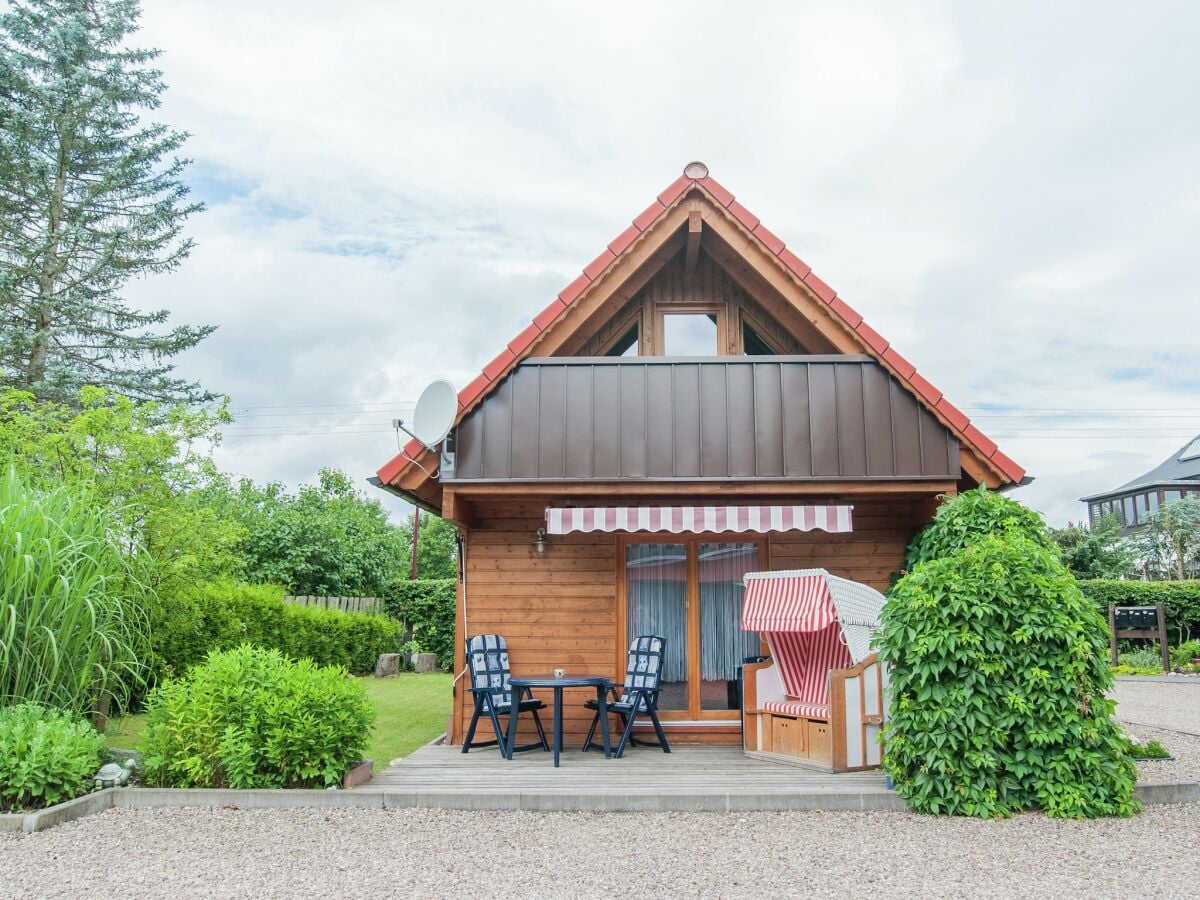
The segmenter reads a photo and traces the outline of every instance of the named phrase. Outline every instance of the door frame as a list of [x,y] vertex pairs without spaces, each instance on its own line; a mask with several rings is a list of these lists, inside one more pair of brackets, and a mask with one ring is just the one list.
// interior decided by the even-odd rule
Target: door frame
[[616,568],[617,588],[617,653],[616,668],[618,681],[623,680],[628,657],[626,551],[627,545],[648,543],[681,544],[686,545],[688,580],[686,596],[687,608],[688,710],[660,710],[659,714],[664,724],[706,722],[741,722],[741,710],[704,710],[700,708],[700,679],[693,676],[693,665],[698,672],[700,656],[699,570],[697,545],[709,543],[749,543],[758,545],[759,571],[770,570],[770,537],[766,534],[736,532],[726,533],[676,534],[656,532],[652,533],[622,533],[618,535]]

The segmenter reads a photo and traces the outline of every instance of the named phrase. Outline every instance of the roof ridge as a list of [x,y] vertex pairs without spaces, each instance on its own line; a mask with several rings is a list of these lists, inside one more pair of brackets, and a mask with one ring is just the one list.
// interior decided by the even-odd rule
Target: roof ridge
[[[917,396],[951,429],[1010,479],[1019,484],[1026,470],[1009,457],[923,376],[824,281],[724,187],[710,176],[707,165],[694,160],[621,233],[522,330],[458,395],[458,419],[494,385],[503,378],[526,350],[657,220],[691,190],[700,189],[751,234],[774,256],[787,273],[826,305],[833,315],[868,347],[875,358]],[[414,439],[376,473],[385,484],[395,478],[425,448]]]

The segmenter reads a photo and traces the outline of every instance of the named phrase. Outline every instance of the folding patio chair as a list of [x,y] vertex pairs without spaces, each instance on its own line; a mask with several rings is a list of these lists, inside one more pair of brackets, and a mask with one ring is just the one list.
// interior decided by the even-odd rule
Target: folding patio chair
[[[619,696],[615,687],[609,689],[613,697],[607,704],[608,711],[620,715],[624,724],[622,736],[615,754],[619,759],[628,744],[647,743],[632,739],[633,726],[639,714],[648,716],[657,734],[657,745],[667,754],[670,749],[657,715],[657,704],[661,686],[665,641],[662,636],[637,636],[630,646],[625,680]],[[584,705],[596,711],[584,745],[584,751],[591,749],[599,720],[598,702],[591,698]]]
[[[514,747],[514,751],[523,751],[540,748],[549,752],[549,746],[537,711],[545,706],[542,701],[534,698],[529,687],[518,691],[516,710],[513,709],[508,651],[505,640],[501,635],[485,634],[474,637],[468,642],[466,656],[471,678],[471,689],[474,700],[474,711],[461,751],[466,754],[471,748],[497,746],[505,759],[511,758],[504,741],[508,730],[501,726],[499,717],[504,714],[510,717],[525,712],[531,712],[540,742]],[[473,742],[479,718],[485,712],[491,720],[496,740]]]

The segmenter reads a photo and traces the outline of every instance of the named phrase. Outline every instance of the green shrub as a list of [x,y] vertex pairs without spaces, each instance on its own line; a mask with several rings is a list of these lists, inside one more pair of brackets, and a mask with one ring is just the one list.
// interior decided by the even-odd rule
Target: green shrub
[[1136,741],[1131,741],[1131,756],[1136,759],[1165,759],[1170,758],[1170,753],[1158,740],[1151,740],[1147,742]]
[[1137,580],[1097,580],[1080,580],[1079,585],[1085,596],[1091,600],[1107,620],[1108,605],[1127,606],[1152,606],[1160,602],[1164,604],[1169,639],[1177,643],[1183,643],[1193,636],[1200,636],[1200,580],[1148,582]]
[[320,665],[341,665],[355,675],[372,672],[380,653],[397,653],[400,642],[401,623],[385,615],[346,613],[284,602],[282,588],[220,580],[194,585],[158,603],[152,613],[153,666],[159,678],[182,674],[205,658],[210,651],[231,649],[243,643],[280,650],[291,658],[309,658]]
[[1170,649],[1169,653],[1172,666],[1187,666],[1191,663],[1192,659],[1200,658],[1200,640],[1191,640]]
[[147,646],[147,622],[138,601],[147,593],[141,575],[145,560],[143,552],[129,553],[107,508],[97,503],[81,488],[62,487],[46,490],[31,488],[12,468],[0,476],[0,705],[33,701],[83,714],[94,710],[100,697],[107,696],[123,707],[144,678],[142,660]]
[[[1111,717],[1115,704],[1104,696],[1111,685],[1106,622],[1083,596],[1048,539],[1028,536],[1032,521],[1023,516],[996,516],[997,505],[974,492],[946,502],[949,512],[939,514],[922,545],[945,555],[923,559],[890,590],[878,639],[881,657],[892,666],[890,718],[885,728],[885,765],[899,792],[916,811],[1002,817],[1037,805],[1053,816],[1129,815],[1140,809],[1134,793],[1136,771],[1128,756],[1128,742]],[[970,520],[971,509],[983,506],[982,522]]]
[[933,522],[917,534],[910,543],[906,555],[906,568],[910,569],[922,562],[946,556],[989,534],[1018,533],[1039,546],[1051,551],[1057,556],[1059,552],[1051,534],[1040,514],[1001,494],[989,491],[982,486],[942,503],[936,512]]
[[1162,659],[1161,652],[1156,648],[1151,649],[1141,648],[1118,653],[1118,665],[1127,666],[1133,669],[1154,669],[1158,674],[1162,674]]
[[148,702],[148,725],[143,760],[148,782],[171,787],[229,787],[238,789],[329,786],[338,784],[345,773],[361,759],[375,714],[362,684],[348,677],[344,668],[315,666],[310,660],[291,661],[279,652],[245,645],[232,650],[211,653],[203,664],[193,667],[185,677],[168,682],[152,692]]
[[437,653],[439,665],[444,669],[452,669],[455,664],[454,654],[456,603],[456,579],[431,579],[394,582],[385,601],[386,610],[412,628],[414,639],[422,651]]
[[0,811],[12,811],[45,807],[82,795],[92,788],[104,748],[104,740],[87,722],[65,711],[32,703],[24,703],[0,709]]

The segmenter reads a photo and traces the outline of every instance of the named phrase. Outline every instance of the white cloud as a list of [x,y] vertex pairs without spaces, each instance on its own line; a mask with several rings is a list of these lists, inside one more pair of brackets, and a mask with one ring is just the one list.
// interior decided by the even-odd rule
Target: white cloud
[[[160,116],[191,133],[192,182],[211,207],[191,227],[199,248],[180,272],[135,285],[131,300],[170,307],[180,321],[219,322],[219,333],[180,360],[180,369],[250,409],[220,452],[223,464],[259,478],[306,479],[325,463],[366,476],[395,450],[388,423],[432,376],[469,379],[692,158],[698,158],[960,406],[1163,408],[1196,418],[989,418],[979,422],[1039,479],[1021,494],[1059,522],[1083,514],[1077,496],[1118,483],[1157,462],[1200,427],[1192,239],[1200,222],[1200,188],[1191,176],[1200,135],[1188,88],[1197,82],[1197,9],[1187,4],[1101,9],[1082,3],[989,7],[868,3],[426,4],[174,0],[146,5],[141,43],[160,47],[168,90]],[[366,434],[259,434],[335,429]]]

